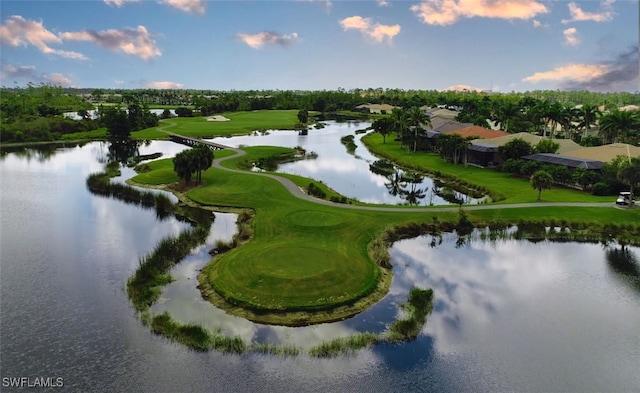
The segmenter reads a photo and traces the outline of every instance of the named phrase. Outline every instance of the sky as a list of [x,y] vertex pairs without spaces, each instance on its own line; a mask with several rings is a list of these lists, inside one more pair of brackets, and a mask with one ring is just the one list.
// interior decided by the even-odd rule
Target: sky
[[606,92],[638,92],[640,88],[638,49],[640,12],[638,0],[599,0],[579,1],[541,0],[282,0],[278,1],[136,0],[1,0],[0,5],[0,83],[7,87],[44,83],[70,87],[136,89],[142,88],[224,90],[320,90],[382,88],[410,90],[480,89],[501,92],[541,90],[584,90]]

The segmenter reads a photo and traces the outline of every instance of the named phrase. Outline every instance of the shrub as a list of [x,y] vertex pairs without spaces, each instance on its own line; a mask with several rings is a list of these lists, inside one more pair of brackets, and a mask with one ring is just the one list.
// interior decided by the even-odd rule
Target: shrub
[[608,195],[612,195],[611,188],[609,184],[602,182],[598,182],[593,186],[592,193],[593,195],[604,196]]

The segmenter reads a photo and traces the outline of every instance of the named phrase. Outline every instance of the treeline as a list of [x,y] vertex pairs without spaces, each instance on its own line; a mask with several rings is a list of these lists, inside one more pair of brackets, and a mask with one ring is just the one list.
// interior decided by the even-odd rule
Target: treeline
[[[18,141],[56,140],[67,134],[94,130],[106,126],[103,122],[92,120],[87,116],[78,121],[62,119],[63,112],[76,111],[81,115],[105,102],[114,104],[116,108],[133,108],[134,112],[143,112],[151,106],[172,106],[192,109],[204,116],[216,113],[257,110],[274,110],[296,109],[328,113],[353,110],[356,106],[367,103],[384,103],[404,108],[443,105],[461,110],[458,120],[486,126],[486,118],[499,122],[504,130],[541,130],[549,121],[572,126],[572,122],[563,120],[568,110],[579,104],[592,107],[605,106],[612,109],[631,104],[640,105],[640,94],[623,92],[615,93],[598,93],[583,91],[564,92],[558,91],[535,91],[519,93],[495,93],[388,89],[376,88],[327,91],[264,90],[236,91],[196,90],[168,90],[74,89],[43,85],[29,85],[25,88],[2,88],[0,92],[0,120],[3,142]],[[136,114],[128,118],[131,131],[155,125],[152,116],[141,117]],[[586,115],[588,124],[592,124],[591,112]],[[578,114],[573,113],[574,120]]]
[[[75,136],[80,139],[111,138],[121,139],[128,138],[131,132],[157,126],[159,121],[159,117],[150,112],[148,106],[135,101],[130,102],[126,107],[116,106],[99,106],[96,120],[89,116],[88,109],[92,109],[92,105],[75,96],[66,96],[61,88],[54,88],[45,85],[37,88],[32,86],[25,90],[11,91],[3,90],[0,96],[0,131],[3,142],[20,142],[53,141]],[[75,110],[82,119],[76,120],[65,117],[62,113]],[[103,132],[88,134],[99,130]]]

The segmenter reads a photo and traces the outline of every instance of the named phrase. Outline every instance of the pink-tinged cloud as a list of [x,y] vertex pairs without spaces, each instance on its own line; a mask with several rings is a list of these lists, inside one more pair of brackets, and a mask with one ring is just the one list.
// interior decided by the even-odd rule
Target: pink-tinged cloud
[[442,90],[445,91],[454,91],[461,92],[470,91],[481,92],[485,91],[485,89],[469,86],[471,85],[458,84],[460,85],[452,85]]
[[377,23],[374,24],[370,18],[364,18],[360,16],[351,16],[340,21],[340,24],[345,31],[351,29],[360,31],[363,35],[368,37],[379,43],[386,41],[390,44],[393,39],[401,30],[400,25],[384,25]]
[[48,83],[54,85],[64,87],[74,87],[73,80],[69,77],[65,75],[58,73],[54,73],[48,74],[43,75],[43,79]]
[[142,87],[153,89],[182,89],[184,86],[184,84],[174,82],[166,81],[159,81],[155,82],[151,82],[147,83]]
[[563,32],[565,39],[565,44],[572,46],[577,46],[580,42],[580,41],[577,36],[577,29],[573,27],[571,28],[565,29]]
[[49,44],[63,44],[61,39],[43,26],[42,22],[37,22],[25,19],[21,16],[17,15],[13,15],[7,19],[3,25],[0,25],[0,44],[15,47],[32,45],[39,49],[42,53],[56,55],[62,57],[78,60],[85,60],[87,59],[83,54],[75,52],[56,49],[50,47]]
[[386,0],[377,0],[377,5],[381,7],[391,6],[390,5],[390,3]]
[[126,3],[133,2],[138,2],[141,0],[102,0],[108,5],[115,5],[116,7],[120,7]]
[[264,31],[266,32],[260,32],[255,34],[241,33],[236,34],[236,38],[254,49],[259,49],[266,45],[276,45],[285,47],[297,40],[298,34],[294,32],[288,35]]
[[60,35],[64,40],[83,41],[91,42],[101,47],[117,52],[121,52],[139,57],[144,60],[149,61],[156,57],[161,56],[162,52],[158,48],[154,39],[144,26],[139,26],[136,28],[124,28],[120,30],[113,29],[102,31],[87,30],[76,32],[67,32]]
[[205,6],[206,0],[164,0],[164,3],[172,7],[184,12],[190,13],[203,14],[205,13]]
[[542,27],[542,23],[538,20],[534,19],[533,22],[533,26],[534,28],[538,28]]
[[540,14],[544,14],[549,12],[546,6],[535,0],[423,0],[421,3],[411,6],[410,9],[422,22],[427,24],[444,26],[452,24],[463,18],[471,18],[475,17],[494,18],[511,20],[512,19],[520,19],[525,20],[530,19]]
[[28,82],[35,83],[42,83],[66,87],[74,87],[74,83],[70,77],[59,73],[43,74],[38,73],[35,66],[17,66],[9,64],[5,64],[0,67],[0,82],[4,83],[8,81],[14,81],[17,79],[22,79]]
[[570,65],[561,66],[549,71],[541,72],[537,72],[523,79],[523,82],[536,83],[543,81],[568,81],[583,82],[600,77],[609,71],[609,66],[602,64],[591,65],[579,64],[568,64]]
[[601,12],[586,12],[581,9],[576,3],[572,2],[568,4],[569,11],[572,19],[563,19],[562,23],[566,24],[567,23],[579,21],[585,21],[604,22],[609,21],[613,19],[613,13],[611,7],[614,1],[605,1],[601,3]]

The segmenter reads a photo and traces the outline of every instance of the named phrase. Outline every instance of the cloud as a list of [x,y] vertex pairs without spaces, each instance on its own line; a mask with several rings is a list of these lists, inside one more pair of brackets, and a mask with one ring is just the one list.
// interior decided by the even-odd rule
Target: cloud
[[400,25],[384,25],[377,23],[373,24],[371,18],[363,18],[360,16],[353,16],[344,19],[339,22],[345,31],[350,29],[359,30],[362,34],[371,38],[376,42],[381,43],[386,40],[387,42],[391,43],[392,39],[399,33],[401,29]]
[[76,32],[65,32],[60,35],[64,40],[85,41],[91,42],[101,47],[114,51],[119,51],[127,54],[134,55],[144,60],[148,61],[162,54],[155,41],[144,26],[139,26],[136,28],[124,28],[120,30],[112,29],[98,32],[93,30],[87,30]]
[[133,2],[137,2],[141,0],[102,0],[108,5],[116,5],[114,6],[121,7],[124,3]]
[[74,83],[70,77],[59,73],[43,74],[38,73],[35,66],[17,66],[9,64],[5,64],[0,67],[0,80],[3,84],[8,81],[13,81],[17,79],[23,79],[29,82],[36,83],[43,83],[65,87],[74,87]]
[[537,72],[523,79],[523,82],[536,83],[543,81],[573,80],[574,81],[585,82],[593,78],[599,77],[603,75],[608,71],[608,67],[605,65],[568,64],[563,66],[558,67],[550,71],[541,72]]
[[548,9],[542,4],[535,0],[425,0],[418,4],[409,7],[422,22],[427,24],[444,26],[452,24],[462,18],[485,17],[483,18],[513,19],[530,19],[539,14],[549,13]]
[[618,92],[622,91],[637,92],[640,85],[640,60],[638,45],[633,45],[628,50],[617,54],[613,59],[604,61],[598,66],[605,67],[605,71],[590,78],[582,80],[570,79],[562,83],[560,88],[564,90],[584,90],[602,92]]
[[534,19],[533,22],[533,26],[534,28],[538,28],[542,27],[542,23],[538,20]]
[[190,13],[205,14],[205,0],[164,0],[164,3],[184,12]]
[[147,83],[142,87],[153,89],[182,89],[184,86],[184,84],[174,82],[166,81],[159,81],[155,82],[151,82]]
[[265,45],[278,45],[283,47],[287,46],[298,38],[298,34],[295,32],[289,35],[281,35],[277,33],[273,32],[260,32],[255,34],[239,33],[236,36],[237,39],[245,43],[251,47],[255,49],[259,49]]
[[45,28],[42,23],[24,19],[22,16],[14,15],[7,19],[3,25],[0,25],[0,44],[13,47],[33,45],[45,54],[50,54],[77,60],[84,60],[88,59],[82,54],[76,52],[54,49],[47,44],[63,44],[61,38]]
[[43,77],[48,83],[59,86],[66,87],[73,87],[74,85],[72,79],[69,77],[59,73],[53,73],[51,74],[44,74]]
[[377,0],[377,5],[381,7],[391,6],[390,5],[390,3],[386,0]]
[[473,87],[469,85],[460,84],[458,85],[452,85],[442,90],[445,91],[458,91],[456,92],[471,91],[482,92],[487,90],[481,88],[475,87]]
[[550,71],[538,72],[523,79],[524,82],[536,83],[542,81],[560,81],[559,88],[563,90],[584,90],[602,92],[637,91],[640,80],[639,71],[640,72],[638,46],[634,45],[624,52],[618,54],[611,60],[604,61],[599,64],[571,64],[558,67]]
[[572,19],[563,19],[562,22],[564,24],[577,21],[587,21],[604,22],[609,21],[613,19],[613,13],[611,7],[614,2],[613,0],[606,0],[601,3],[601,12],[586,12],[581,9],[576,3],[572,2],[568,4],[569,11]]
[[577,46],[580,42],[580,41],[577,36],[577,29],[573,27],[571,28],[565,29],[563,32],[565,39],[565,44],[572,46]]

